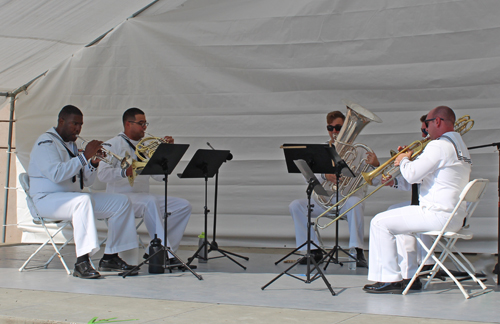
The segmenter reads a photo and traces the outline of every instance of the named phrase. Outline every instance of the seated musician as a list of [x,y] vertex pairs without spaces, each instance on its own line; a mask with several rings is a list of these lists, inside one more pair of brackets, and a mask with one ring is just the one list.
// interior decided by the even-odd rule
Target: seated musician
[[[357,267],[367,267],[367,262],[363,252],[364,242],[364,206],[362,202],[355,207],[346,214],[348,223],[350,237],[349,242],[349,248],[356,248]],[[289,205],[289,209],[294,221],[297,248],[307,240],[307,199],[296,199]],[[332,142],[334,141],[334,137],[338,135],[344,123],[345,119],[344,114],[339,111],[331,111],[326,117],[328,133]],[[346,202],[340,211],[348,209],[358,203],[365,196],[365,191],[359,190],[357,193],[348,198]],[[368,151],[366,154],[367,163],[372,166],[376,167],[380,165],[376,155]],[[313,217],[317,217],[326,210],[319,202],[315,202],[311,215]],[[323,256],[322,250],[313,248],[311,251],[316,262],[319,262]],[[337,177],[333,174],[325,174],[320,176],[325,180],[335,183]],[[314,231],[311,227],[311,239],[316,245],[320,244]],[[357,158],[355,162],[359,162],[364,155],[364,150],[358,150]],[[307,259],[303,258],[300,263],[306,263]],[[307,246],[304,246],[300,251],[306,251]],[[332,202],[335,203],[335,197]]]
[[[400,167],[402,177],[409,183],[421,183],[419,197],[420,206],[409,206],[392,209],[378,214],[372,219],[370,229],[370,243],[369,248],[370,254],[368,280],[377,282],[363,286],[363,290],[372,293],[401,293],[409,282],[409,278],[405,278],[397,261],[397,247],[395,235],[406,235],[407,242],[411,242],[411,250],[416,251],[416,238],[407,234],[414,232],[418,232],[440,230],[451,214],[458,200],[460,194],[469,181],[471,169],[471,161],[469,152],[460,134],[454,131],[455,115],[451,108],[444,106],[440,106],[433,109],[427,114],[427,118],[424,122],[429,135],[432,140],[418,157],[410,162],[411,151],[399,155],[395,161],[395,165]],[[458,230],[462,227],[465,214],[465,206],[458,211],[462,217],[455,217],[448,227],[450,231]],[[409,253],[407,261],[409,270],[417,267],[417,253]]]
[[[143,217],[150,236],[153,240],[155,233],[163,242],[164,238],[164,226],[162,221],[165,213],[165,196],[150,193],[149,175],[138,175],[131,186],[127,177],[132,175],[132,166],[125,170],[121,169],[118,161],[113,165],[104,165],[99,168],[98,176],[100,181],[107,183],[105,192],[125,194],[131,200],[136,217]],[[143,111],[137,108],[130,108],[124,112],[122,120],[124,131],[106,142],[108,150],[122,157],[128,153],[137,162],[136,145],[144,138],[146,129],[149,124]],[[187,200],[168,196],[167,201],[169,215],[167,223],[168,229],[167,244],[175,254],[179,246],[191,214],[191,205]],[[169,264],[177,264],[178,260],[169,255]],[[163,175],[150,176],[157,181],[163,181]],[[169,143],[175,142],[172,137],[168,136],[163,139]],[[145,259],[149,256],[145,254]]]
[[[417,243],[416,251],[413,250],[413,242],[407,240],[408,236],[406,235],[396,235],[396,239],[398,255],[398,261],[403,278],[411,278],[417,270],[419,265],[426,255],[426,251]],[[420,184],[409,184],[402,176],[398,176],[394,180],[390,179],[383,179],[382,182],[386,182],[386,185],[394,188],[398,190],[408,191],[412,190],[412,200],[392,205],[387,210],[412,205],[419,205],[418,197]],[[420,119],[421,125],[421,132],[422,138],[426,138],[428,135],[425,122],[427,115],[423,115]],[[416,252],[418,264],[414,264],[412,268],[408,268],[408,255]],[[419,235],[420,238],[429,248],[432,244],[432,240],[430,236],[424,235]],[[426,262],[423,270],[430,270],[434,266],[435,262],[431,257]],[[412,290],[417,290],[421,289],[421,282],[417,277],[417,281],[411,287]],[[405,147],[398,147],[399,151]]]
[[96,219],[108,219],[108,237],[103,257],[99,263],[99,271],[118,271],[131,270],[134,266],[129,265],[118,256],[119,252],[137,248],[138,245],[132,208],[128,198],[124,195],[103,193],[83,193],[81,189],[92,184],[95,179],[100,162],[94,158],[100,149],[102,142],[94,140],[87,144],[83,153],[78,153],[75,141],[81,130],[83,122],[83,114],[76,106],[66,105],[59,113],[57,127],[51,128],[39,137],[32,148],[28,170],[30,182],[30,193],[41,217],[57,219],[72,219],[77,260],[74,269],[73,276],[86,279],[99,278],[100,274],[90,264],[89,257],[96,253],[100,248],[95,222]]

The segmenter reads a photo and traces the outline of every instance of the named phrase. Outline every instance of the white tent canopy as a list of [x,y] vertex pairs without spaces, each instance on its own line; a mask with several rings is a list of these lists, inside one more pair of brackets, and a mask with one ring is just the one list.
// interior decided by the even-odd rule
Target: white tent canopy
[[0,0],[0,92],[12,91],[57,64],[110,30],[130,16],[153,1],[149,0],[66,1],[30,0]]
[[[84,114],[83,137],[105,140],[121,132],[121,115],[125,109],[136,106],[144,110],[150,123],[149,132],[155,135],[173,135],[177,143],[191,144],[176,172],[181,172],[196,150],[207,146],[208,141],[216,148],[231,150],[235,158],[221,167],[219,181],[218,236],[234,245],[294,246],[292,218],[288,214],[288,204],[295,198],[305,198],[305,184],[299,175],[287,173],[280,145],[284,143],[318,143],[326,141],[325,116],[331,110],[345,110],[341,99],[350,99],[380,116],[384,124],[369,124],[356,140],[371,147],[383,161],[387,159],[391,150],[420,138],[420,116],[440,104],[451,105],[458,117],[468,113],[477,123],[463,139],[471,146],[496,142],[500,137],[499,125],[500,23],[496,14],[500,8],[500,2],[492,0],[448,1],[404,1],[254,0],[189,0],[176,2],[160,1],[141,14],[118,25],[97,44],[86,48],[80,36],[69,42],[75,45],[56,66],[51,58],[36,71],[9,69],[17,77],[18,84],[10,83],[9,76],[0,71],[0,89],[12,89],[47,69],[48,73],[31,86],[28,94],[20,94],[16,105],[18,158],[23,166],[27,166],[30,150],[36,138],[56,122],[56,115],[65,104],[73,104],[81,108]],[[473,178],[490,178],[489,189],[475,214],[476,250],[492,252],[496,246],[498,156],[492,147],[473,151]],[[186,198],[193,204],[193,216],[186,233],[186,240],[196,237],[203,228],[203,180],[182,180],[172,175],[169,182],[169,194]],[[384,188],[365,204],[365,230],[367,234],[370,219],[390,205],[408,199],[409,194]],[[96,36],[110,29],[111,24],[95,31]],[[20,212],[18,218],[20,222],[28,221],[29,216]],[[346,224],[341,224],[342,239],[347,237]],[[162,184],[157,182],[152,190],[161,192]]]

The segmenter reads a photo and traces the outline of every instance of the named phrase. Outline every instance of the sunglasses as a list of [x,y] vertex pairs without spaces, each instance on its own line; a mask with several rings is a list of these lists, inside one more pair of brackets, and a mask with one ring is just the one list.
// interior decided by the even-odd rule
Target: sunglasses
[[343,125],[338,125],[338,124],[336,125],[327,125],[327,130],[331,132],[332,131],[336,130],[338,132],[341,130],[342,126]]
[[426,136],[428,135],[428,133],[426,129],[425,128],[421,128],[421,132]]
[[424,122],[426,126],[427,128],[429,123],[429,122],[434,120],[439,119],[444,121],[446,119],[444,119],[440,117],[434,117],[436,118],[426,119]]

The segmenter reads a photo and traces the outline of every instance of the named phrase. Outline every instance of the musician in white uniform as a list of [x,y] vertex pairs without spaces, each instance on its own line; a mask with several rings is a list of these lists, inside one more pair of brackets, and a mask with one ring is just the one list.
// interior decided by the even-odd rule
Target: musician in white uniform
[[[367,267],[367,262],[363,252],[364,242],[364,203],[359,204],[346,214],[350,235],[349,248],[356,248],[357,254],[357,267]],[[296,199],[289,205],[289,209],[294,221],[295,227],[296,243],[297,247],[303,244],[307,239],[307,222],[308,218],[307,207],[307,199]],[[345,121],[345,116],[339,111],[334,111],[327,114],[327,131],[333,143],[334,136],[338,135]],[[339,212],[346,210],[358,203],[365,195],[365,190],[359,190],[357,193],[348,198],[346,202]],[[376,167],[380,165],[379,161],[374,153],[368,152],[366,158],[368,164]],[[317,202],[314,202],[314,206],[311,215],[314,219],[326,210]],[[315,261],[319,262],[322,257],[322,253],[320,249],[314,249],[314,245],[311,251]],[[323,180],[336,181],[334,174],[321,175]],[[311,240],[319,246],[319,241],[313,229],[311,227]],[[363,157],[364,151],[359,149],[355,163],[357,163]],[[304,246],[301,251],[306,251],[307,246]],[[307,262],[307,259],[302,259],[301,263]]]
[[[412,240],[409,241],[405,239],[409,236],[407,235],[396,235],[396,239],[398,254],[398,261],[403,279],[411,279],[418,268],[418,265],[413,265],[413,268],[409,268],[407,262],[408,258],[408,254],[415,253],[417,254],[417,260],[419,265],[428,253],[417,243],[417,251],[413,251],[414,246]],[[406,181],[404,177],[399,176],[393,181],[388,181],[387,185],[398,190],[407,191],[412,191],[412,201],[407,201],[392,205],[387,210],[408,206],[413,204],[418,205],[418,193],[420,184],[411,184]],[[420,119],[421,123],[421,132],[423,138],[427,137],[428,135],[425,122],[427,115],[423,115]],[[432,238],[427,235],[418,235],[425,245],[429,247],[432,245]],[[434,266],[435,262],[431,257],[426,262],[423,270],[430,270]],[[421,289],[421,283],[418,277],[410,289],[417,290]],[[413,202],[414,194],[416,194],[416,202]],[[398,147],[398,151],[404,148],[402,147]]]
[[41,217],[59,219],[72,219],[77,259],[73,276],[87,279],[100,277],[99,273],[90,265],[89,258],[99,250],[99,242],[94,219],[108,219],[108,237],[103,257],[99,263],[99,271],[118,271],[129,270],[134,267],[127,264],[118,256],[119,252],[133,249],[138,246],[132,207],[126,195],[112,194],[85,193],[81,192],[84,186],[91,185],[97,175],[99,161],[92,158],[100,151],[102,141],[93,141],[88,143],[83,153],[79,153],[74,142],[81,130],[83,122],[83,114],[76,106],[66,105],[59,113],[57,127],[52,128],[40,136],[35,143],[31,152],[28,171],[30,182],[30,193]]
[[[106,192],[111,193],[121,193],[127,195],[132,203],[136,217],[143,217],[150,236],[153,240],[155,233],[164,243],[164,226],[162,221],[165,211],[165,196],[149,193],[149,175],[138,175],[135,179],[133,186],[130,185],[127,177],[132,174],[132,167],[122,171],[117,160],[114,165],[104,165],[99,168],[98,176],[100,181],[107,183]],[[145,135],[145,130],[149,124],[143,111],[137,108],[129,108],[122,116],[124,131],[106,142],[106,148],[123,158],[127,152],[134,160],[138,160],[135,151],[135,147]],[[168,210],[171,214],[168,217],[167,223],[168,229],[167,244],[175,253],[178,248],[191,214],[191,205],[187,200],[169,196],[167,200]],[[164,175],[150,176],[157,181],[163,181]],[[169,136],[164,138],[167,143],[173,143],[174,139]],[[179,262],[170,255],[170,264]]]
[[[407,284],[402,275],[397,259],[396,235],[404,235],[414,232],[440,230],[449,217],[459,199],[460,194],[469,181],[471,162],[468,150],[459,133],[454,132],[455,114],[449,107],[439,106],[429,112],[425,121],[429,135],[432,140],[414,161],[410,161],[411,151],[401,154],[395,161],[395,165],[400,167],[401,174],[408,183],[420,183],[419,206],[409,206],[393,209],[376,215],[371,222],[369,250],[370,254],[368,280],[377,282],[374,284],[365,285],[364,290],[371,293],[401,293]],[[449,226],[450,231],[459,230],[462,226],[465,213],[465,203],[459,210],[459,215],[453,219]],[[408,268],[413,268],[417,266],[417,253],[408,253]],[[413,241],[412,251],[416,251],[416,241],[415,237],[407,236],[407,240]]]

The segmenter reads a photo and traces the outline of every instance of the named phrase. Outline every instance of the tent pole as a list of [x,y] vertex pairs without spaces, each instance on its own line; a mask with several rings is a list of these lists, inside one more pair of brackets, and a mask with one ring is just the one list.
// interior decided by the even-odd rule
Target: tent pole
[[5,188],[4,203],[4,207],[2,233],[2,243],[5,243],[6,232],[6,228],[8,205],[8,198],[10,175],[10,167],[12,150],[12,135],[13,121],[15,101],[15,95],[12,93],[8,93],[7,97],[10,97],[11,100],[10,105],[9,130],[8,133],[7,154],[6,173]]
[[12,148],[12,143],[13,127],[14,117],[15,103],[17,95],[22,92],[27,90],[28,87],[36,80],[47,73],[45,72],[38,76],[26,84],[12,92],[0,93],[0,95],[8,97],[11,99],[10,106],[9,128],[8,135],[7,151],[6,176],[5,184],[4,205],[2,228],[2,243],[5,243],[6,233],[6,226],[7,218],[8,204],[9,190],[17,188],[9,188],[10,176],[10,168],[11,160]]

